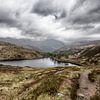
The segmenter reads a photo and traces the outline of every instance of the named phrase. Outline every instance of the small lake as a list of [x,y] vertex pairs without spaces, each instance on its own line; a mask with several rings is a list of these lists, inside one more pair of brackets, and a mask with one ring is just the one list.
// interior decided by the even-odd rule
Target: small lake
[[0,62],[0,64],[9,65],[15,66],[19,66],[24,67],[24,66],[37,67],[46,67],[44,68],[48,67],[52,67],[63,66],[76,66],[76,65],[69,63],[59,63],[56,61],[52,59],[48,58],[44,58],[40,59],[28,60],[12,61],[4,61]]

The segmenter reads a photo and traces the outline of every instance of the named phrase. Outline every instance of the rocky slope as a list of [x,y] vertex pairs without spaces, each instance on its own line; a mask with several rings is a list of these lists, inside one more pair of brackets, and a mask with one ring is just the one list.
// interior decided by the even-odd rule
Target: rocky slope
[[77,60],[81,61],[80,62],[80,63],[89,65],[90,64],[98,65],[97,64],[99,65],[100,63],[100,46],[98,45],[99,46],[94,46],[86,48],[82,50],[77,54],[76,55]]
[[1,42],[0,43],[0,60],[16,60],[29,59],[33,59],[42,57],[42,56],[39,52],[28,49],[26,49],[22,47],[17,46],[9,43]]
[[[81,49],[77,52],[76,53],[68,54],[67,56],[65,55],[61,55],[60,58],[58,54],[56,57],[53,58],[60,62],[67,62],[82,66],[83,65],[88,65],[86,66],[94,65],[92,66],[96,65],[100,65],[100,45],[96,45],[98,46],[88,46]],[[68,53],[68,51],[64,51],[66,52],[64,54]]]

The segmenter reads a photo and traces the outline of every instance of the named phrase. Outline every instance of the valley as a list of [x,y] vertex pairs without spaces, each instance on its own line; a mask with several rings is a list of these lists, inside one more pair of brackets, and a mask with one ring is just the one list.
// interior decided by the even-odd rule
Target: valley
[[[5,42],[0,42],[0,60],[4,62],[4,64],[0,64],[0,100],[99,100],[100,98],[100,50],[100,46],[93,46],[84,48],[76,52],[70,51],[60,52],[51,52],[45,53],[26,48]],[[57,66],[45,65],[42,67],[37,66],[37,68],[35,65],[31,66],[25,65],[21,66],[17,64],[17,66],[8,64],[5,65],[6,61],[10,62],[14,61],[18,61],[17,63],[24,60],[28,61],[33,60],[32,62],[36,62],[35,59],[46,58],[44,57],[48,57],[51,58],[59,63],[65,63],[75,64],[75,66],[69,65],[71,66],[66,65],[62,65],[58,64]],[[49,62],[48,61],[44,62],[49,64]],[[41,62],[41,60],[38,61]]]
[[100,0],[0,0],[0,100],[100,100],[100,21]]

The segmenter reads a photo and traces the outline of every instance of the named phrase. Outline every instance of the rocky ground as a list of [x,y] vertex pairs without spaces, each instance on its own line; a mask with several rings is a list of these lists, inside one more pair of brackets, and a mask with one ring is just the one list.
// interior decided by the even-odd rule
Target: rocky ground
[[100,68],[99,66],[95,67],[97,66],[91,68],[91,66],[89,67],[65,67],[47,68],[46,69],[40,68],[22,67],[7,66],[1,65],[0,66],[0,100],[100,100]]
[[30,59],[41,58],[42,56],[39,52],[32,50],[21,47],[11,44],[3,42],[0,42],[0,60],[17,60]]
[[87,47],[74,54],[67,56],[69,57],[61,56],[60,58],[56,57],[54,57],[54,59],[60,62],[68,62],[83,66],[95,66],[100,65],[100,45],[96,46],[93,46]]
[[80,51],[77,55],[76,53],[76,58],[81,64],[86,65],[100,65],[100,45],[96,46],[94,46],[86,48],[85,47],[82,51],[81,49],[81,53]]

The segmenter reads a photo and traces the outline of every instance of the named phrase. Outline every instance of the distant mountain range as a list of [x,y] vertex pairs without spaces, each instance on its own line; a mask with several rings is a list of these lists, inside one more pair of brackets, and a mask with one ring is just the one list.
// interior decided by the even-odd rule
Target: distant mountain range
[[95,46],[100,45],[100,40],[95,40],[93,41],[83,41],[73,42],[55,51],[56,52],[63,52],[70,51],[75,52],[79,52],[79,51],[84,49],[85,48]]
[[19,39],[5,38],[0,38],[0,41],[8,42],[14,44],[18,45],[19,46],[24,46],[22,47],[32,49],[36,51],[51,52],[57,52],[70,51],[77,52],[79,50],[84,48],[85,47],[96,45],[99,45],[100,44],[100,40],[88,41],[82,41],[72,42],[68,44],[55,39],[49,39],[41,41],[38,41],[26,39]]
[[26,39],[19,39],[5,38],[0,38],[0,41],[8,42],[14,44],[18,45],[19,46],[23,46],[23,47],[32,49],[38,51],[48,52],[52,52],[58,49],[60,49],[60,48],[65,46],[65,44],[64,43],[57,40],[52,39],[48,39],[43,41],[37,41]]
[[66,45],[62,42],[57,40],[51,39],[47,39],[47,40],[39,42],[38,45],[38,47],[42,50],[46,52],[52,52]]

